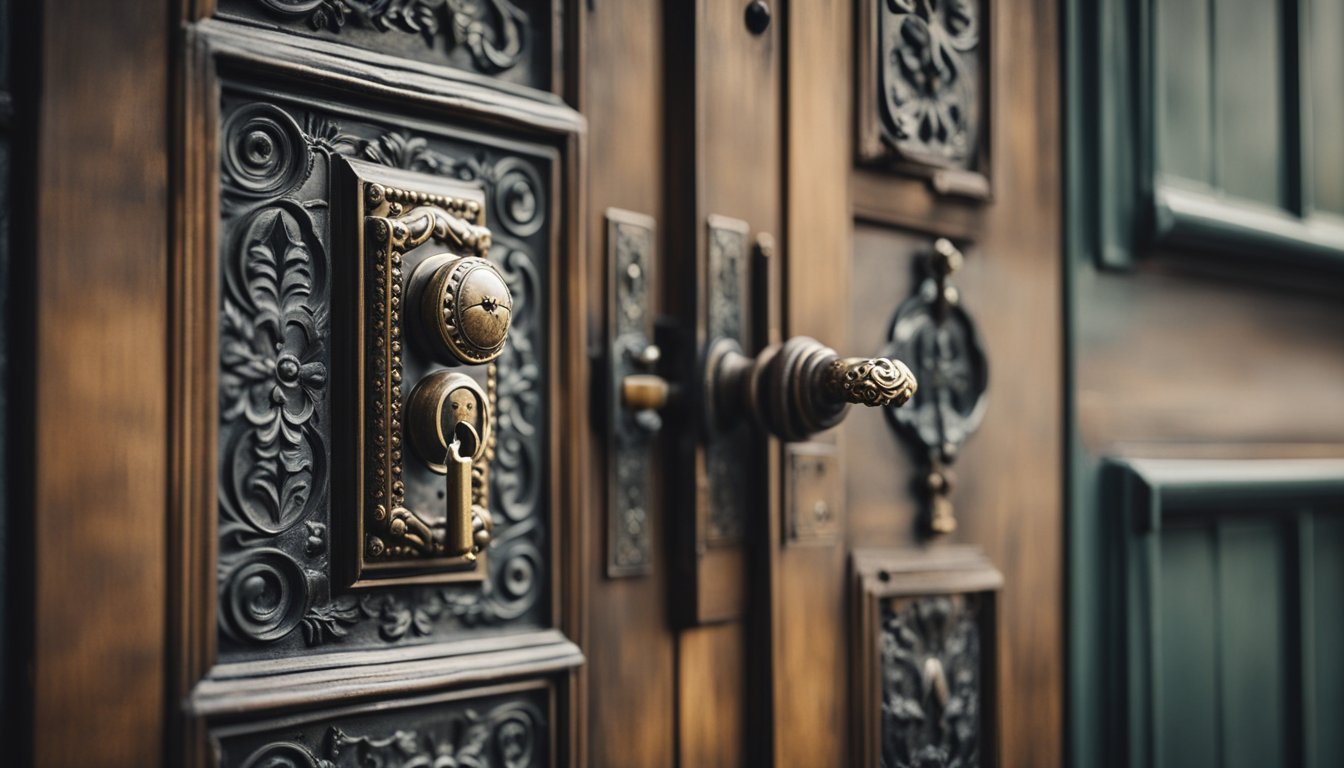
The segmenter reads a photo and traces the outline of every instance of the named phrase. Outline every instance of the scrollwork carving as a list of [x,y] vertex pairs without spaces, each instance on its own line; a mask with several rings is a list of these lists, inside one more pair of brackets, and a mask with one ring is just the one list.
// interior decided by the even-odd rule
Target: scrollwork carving
[[328,376],[324,345],[327,321],[325,309],[312,301],[313,290],[321,290],[320,248],[312,236],[311,222],[302,208],[276,205],[259,209],[243,224],[237,244],[240,270],[227,276],[221,316],[221,419],[235,431],[223,459],[226,467],[225,505],[236,519],[267,535],[283,532],[311,511],[326,476],[322,439],[312,422],[324,400]]
[[234,565],[222,587],[221,613],[224,626],[236,639],[253,642],[269,642],[285,636],[297,627],[302,618],[308,602],[308,585],[304,572],[290,556],[279,550],[267,548],[251,551]]

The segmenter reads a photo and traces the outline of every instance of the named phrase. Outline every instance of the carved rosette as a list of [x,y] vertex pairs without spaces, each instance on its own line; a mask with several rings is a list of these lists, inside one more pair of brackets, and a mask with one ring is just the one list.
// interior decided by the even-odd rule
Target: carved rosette
[[[384,126],[396,121],[332,116],[280,99],[258,104],[226,87],[221,111],[219,281],[219,528],[218,561],[220,657],[227,661],[301,653],[306,646],[337,643],[354,648],[409,641],[430,642],[479,627],[545,626],[546,549],[545,445],[546,269],[548,169],[541,157],[463,137],[417,135]],[[333,158],[341,155],[481,184],[497,236],[488,249],[515,300],[507,352],[496,362],[497,454],[489,477],[473,478],[496,521],[485,580],[482,584],[367,589],[357,596],[333,594],[330,499],[331,469],[331,285],[329,192]]]

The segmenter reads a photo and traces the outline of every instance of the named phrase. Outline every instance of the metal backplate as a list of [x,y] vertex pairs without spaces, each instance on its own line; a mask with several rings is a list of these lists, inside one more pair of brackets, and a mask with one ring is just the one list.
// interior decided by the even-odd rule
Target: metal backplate
[[791,544],[833,544],[838,541],[842,528],[840,517],[843,506],[843,479],[840,474],[836,446],[828,443],[811,442],[807,443],[789,443],[785,445],[787,464],[785,505],[787,542]]
[[651,512],[653,499],[651,494],[653,438],[658,426],[655,412],[630,410],[621,404],[621,386],[626,377],[645,373],[648,365],[640,360],[653,342],[653,314],[650,304],[656,255],[656,223],[650,216],[618,209],[606,210],[606,245],[608,280],[608,328],[610,333],[608,372],[608,503],[606,571],[609,578],[650,574],[653,565]]
[[[419,263],[447,250],[464,256],[489,257],[489,237],[464,241],[436,233],[408,236],[398,218],[414,210],[428,208],[460,228],[485,225],[485,197],[477,186],[348,159],[336,164],[335,182],[343,193],[334,212],[339,241],[355,246],[349,262],[354,291],[349,296],[354,307],[351,368],[341,373],[355,379],[348,405],[357,416],[357,435],[343,470],[353,482],[352,509],[346,519],[354,524],[338,532],[349,551],[347,580],[357,587],[396,581],[455,581],[484,579],[486,571],[483,556],[474,560],[445,554],[413,534],[417,527],[443,527],[446,508],[443,477],[410,448],[406,399],[416,382],[444,367],[428,354],[414,324],[418,317],[406,301],[405,285]],[[477,380],[490,401],[495,400],[496,376],[493,364],[453,368]],[[489,485],[488,473],[479,480],[482,491]],[[479,464],[488,472],[488,457]]]

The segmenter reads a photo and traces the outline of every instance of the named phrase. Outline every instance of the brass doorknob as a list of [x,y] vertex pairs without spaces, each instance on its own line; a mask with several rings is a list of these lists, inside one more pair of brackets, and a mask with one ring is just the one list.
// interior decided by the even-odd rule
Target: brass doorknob
[[504,279],[492,263],[483,258],[446,253],[427,258],[416,268],[409,282],[409,297],[413,312],[419,313],[421,338],[437,361],[450,365],[474,365],[488,363],[500,355],[507,340],[512,317],[513,299]]
[[783,440],[802,441],[841,422],[851,404],[879,407],[904,405],[916,393],[917,383],[909,368],[902,361],[885,358],[841,358],[834,350],[813,339],[799,336],[769,347],[753,358],[744,354],[736,341],[720,338],[711,344],[705,365],[706,413],[711,429],[729,426],[743,413],[750,413],[758,424]]

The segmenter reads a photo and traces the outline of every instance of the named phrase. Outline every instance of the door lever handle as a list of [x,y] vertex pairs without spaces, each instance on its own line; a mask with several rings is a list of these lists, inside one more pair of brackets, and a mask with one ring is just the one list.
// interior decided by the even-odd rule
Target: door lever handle
[[885,358],[842,358],[832,349],[811,338],[799,336],[768,347],[753,358],[743,353],[737,341],[719,338],[709,346],[704,369],[706,419],[711,430],[728,428],[744,413],[750,414],[756,423],[784,441],[799,441],[839,424],[853,403],[870,407],[903,406],[915,394],[918,384],[911,370],[900,360]]

